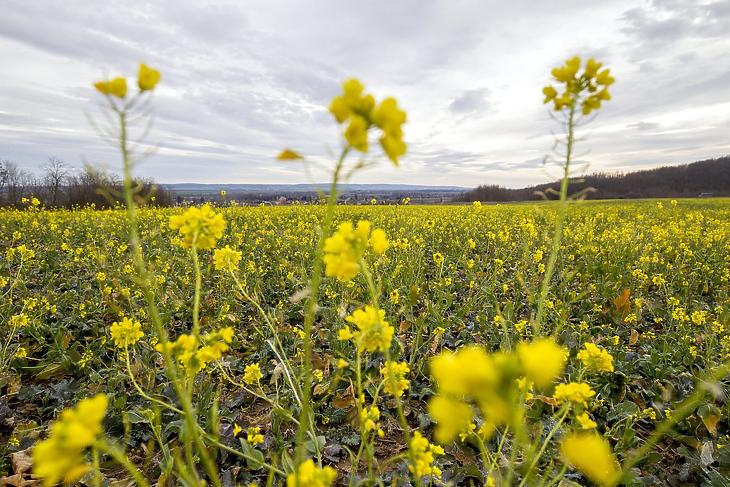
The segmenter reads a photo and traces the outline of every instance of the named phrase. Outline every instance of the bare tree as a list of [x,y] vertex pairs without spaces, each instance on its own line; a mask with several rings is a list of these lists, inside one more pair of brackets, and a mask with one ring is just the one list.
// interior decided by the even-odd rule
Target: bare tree
[[68,175],[67,167],[63,161],[53,156],[51,156],[42,168],[44,170],[43,183],[47,190],[50,198],[50,204],[54,207],[58,206],[62,190]]

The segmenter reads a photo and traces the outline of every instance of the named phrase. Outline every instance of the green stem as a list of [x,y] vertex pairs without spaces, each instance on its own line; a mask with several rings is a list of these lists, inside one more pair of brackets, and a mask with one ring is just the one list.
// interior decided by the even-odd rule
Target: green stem
[[545,302],[559,252],[562,239],[564,222],[567,211],[569,174],[570,166],[572,159],[574,143],[575,119],[575,104],[573,103],[570,108],[568,119],[568,125],[566,149],[566,159],[563,168],[563,177],[561,181],[560,198],[549,259],[546,268],[539,294],[537,312],[533,322],[533,330],[535,339],[540,336],[545,309]]
[[140,471],[127,457],[122,450],[107,441],[102,439],[97,441],[94,445],[96,449],[107,454],[119,464],[132,476],[138,487],[150,487],[148,483]]
[[[314,430],[313,416],[310,401],[311,396],[312,366],[311,362],[313,342],[312,337],[313,327],[316,315],[322,274],[324,250],[324,243],[330,232],[338,195],[337,190],[340,173],[350,149],[349,144],[343,148],[335,167],[322,226],[322,230],[315,253],[309,289],[309,295],[305,306],[304,329],[303,385],[302,390],[302,406],[299,419],[300,423],[296,436],[296,465],[300,465],[304,459],[305,453],[304,436],[307,429]],[[317,448],[316,436],[312,441]]]

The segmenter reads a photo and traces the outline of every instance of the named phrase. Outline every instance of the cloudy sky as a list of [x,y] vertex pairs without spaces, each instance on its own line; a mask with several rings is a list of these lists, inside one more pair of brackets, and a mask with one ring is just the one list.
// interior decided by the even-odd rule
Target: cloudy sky
[[[549,69],[571,55],[594,56],[612,68],[617,81],[612,90],[614,98],[584,131],[580,159],[588,164],[588,171],[625,171],[730,154],[730,1],[580,1],[389,0],[352,2],[339,0],[232,2],[191,0],[171,2],[3,0],[0,9],[0,156],[30,170],[39,167],[51,154],[78,168],[88,162],[114,170],[119,168],[119,156],[98,137],[88,118],[100,120],[99,99],[89,83],[108,76],[133,75],[140,60],[160,69],[164,78],[153,99],[154,127],[148,141],[158,147],[156,154],[139,165],[136,172],[163,182],[292,183],[326,180],[321,169],[338,148],[338,127],[325,109],[343,79],[358,76],[376,97],[395,96],[409,114],[405,131],[410,150],[398,170],[380,157],[379,163],[357,175],[356,182],[456,185],[499,184],[515,187],[553,179],[558,171],[541,163],[550,152],[557,127],[542,104],[541,88],[549,81]],[[275,162],[276,153],[287,146],[311,156],[315,168],[309,177],[301,165]]]

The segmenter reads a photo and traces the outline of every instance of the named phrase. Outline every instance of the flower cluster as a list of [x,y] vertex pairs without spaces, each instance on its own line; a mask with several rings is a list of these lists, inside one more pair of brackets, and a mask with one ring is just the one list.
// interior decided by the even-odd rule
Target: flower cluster
[[141,326],[140,322],[131,320],[129,317],[125,317],[119,322],[114,322],[110,328],[110,333],[116,347],[123,349],[128,346],[132,346],[144,336],[144,334],[141,330]]
[[366,304],[363,308],[356,309],[353,313],[346,317],[346,321],[355,325],[358,329],[352,332],[349,326],[339,330],[338,335],[339,339],[344,340],[353,340],[356,344],[358,349],[370,352],[381,351],[386,351],[390,346],[394,331],[393,327],[385,320],[385,311]]
[[160,352],[167,352],[176,357],[180,364],[183,365],[189,374],[193,375],[206,367],[208,363],[219,360],[225,352],[229,349],[229,344],[233,341],[234,330],[230,327],[225,327],[215,332],[206,334],[202,337],[200,347],[195,336],[186,334],[180,335],[175,342],[170,342],[157,344],[155,348]]
[[380,372],[383,378],[383,389],[386,393],[396,397],[401,397],[404,391],[408,389],[410,385],[410,381],[406,377],[406,376],[410,370],[407,363],[403,362],[388,361],[381,367]]
[[349,122],[344,134],[348,144],[357,150],[363,152],[368,152],[368,129],[375,127],[381,128],[380,145],[393,164],[398,165],[399,158],[405,154],[407,147],[403,139],[402,126],[406,121],[406,113],[398,107],[396,99],[386,98],[377,107],[375,100],[372,95],[364,93],[364,87],[357,79],[351,79],[344,82],[342,95],[337,96],[332,100],[329,109],[339,124]]
[[371,231],[371,224],[367,221],[360,221],[355,228],[351,222],[344,222],[340,224],[337,231],[325,240],[324,251],[325,274],[329,277],[334,277],[342,281],[350,281],[360,272],[360,261],[368,247],[377,255],[384,254],[390,244],[385,233],[382,229],[375,229]]
[[592,343],[589,342],[584,344],[584,348],[577,354],[577,357],[588,370],[595,372],[614,372],[613,360],[613,356],[605,350]]
[[555,389],[553,397],[560,403],[568,402],[576,406],[587,407],[587,401],[596,394],[592,389],[588,383],[581,383],[571,382],[566,384],[558,384]]
[[[110,80],[100,81],[94,83],[94,87],[102,94],[106,96],[113,96],[122,99],[126,97],[128,91],[126,78],[122,77],[117,77]],[[141,62],[138,72],[137,82],[140,92],[149,91],[153,90],[161,78],[160,72]]]
[[333,468],[326,466],[321,468],[316,466],[312,459],[308,459],[299,465],[296,471],[291,473],[287,476],[287,487],[327,487],[331,486],[337,477],[337,473]]
[[456,353],[442,352],[431,361],[431,373],[437,385],[437,394],[429,402],[429,412],[437,424],[435,436],[440,443],[447,443],[471,424],[474,413],[473,404],[481,411],[484,422],[484,432],[492,431],[498,426],[504,424],[513,425],[522,420],[522,410],[518,403],[529,394],[527,386],[531,383],[541,388],[547,388],[564,370],[566,351],[550,338],[543,338],[530,343],[522,343],[518,345],[516,352],[487,354],[480,346],[465,346]]
[[73,483],[80,479],[90,468],[86,463],[84,457],[85,450],[94,444],[102,431],[102,421],[106,412],[108,401],[107,396],[102,393],[92,398],[81,400],[74,409],[68,409],[63,411],[59,419],[51,425],[49,437],[35,445],[32,454],[34,475],[43,478],[43,485],[48,487],[58,484],[61,480],[66,484]]
[[381,414],[379,408],[375,405],[368,407],[363,407],[360,411],[360,423],[362,431],[366,433],[373,431],[380,437],[384,436],[384,433],[379,424]]
[[555,111],[561,111],[565,108],[575,109],[579,103],[583,115],[589,115],[592,111],[601,108],[602,101],[607,101],[611,99],[608,87],[616,81],[610,74],[610,69],[602,69],[602,64],[592,59],[588,59],[582,74],[578,74],[581,67],[581,58],[576,56],[566,61],[564,65],[553,69],[552,74],[555,80],[565,85],[562,95],[551,85],[547,86],[542,90],[545,96],[544,103],[553,102]]
[[608,442],[596,432],[583,432],[581,433],[571,433],[566,436],[561,443],[560,449],[564,458],[568,463],[581,472],[594,482],[603,486],[614,486],[618,481],[621,474],[617,461]]
[[250,364],[245,367],[243,379],[246,384],[251,385],[258,383],[263,376],[259,364]]
[[423,437],[419,431],[415,431],[409,445],[409,451],[411,458],[411,463],[408,468],[415,478],[420,479],[425,476],[431,476],[440,477],[442,472],[434,463],[436,455],[442,455],[445,453],[442,447],[430,443],[427,439]]
[[227,245],[223,249],[214,249],[214,257],[213,255],[215,269],[221,271],[231,271],[236,269],[242,257],[242,252],[232,249]]
[[222,215],[215,212],[208,203],[200,207],[192,207],[180,215],[174,215],[170,217],[169,222],[170,228],[174,230],[178,230],[182,240],[182,246],[186,248],[195,247],[199,249],[210,249],[216,246],[217,240],[222,237],[225,226],[225,221]]

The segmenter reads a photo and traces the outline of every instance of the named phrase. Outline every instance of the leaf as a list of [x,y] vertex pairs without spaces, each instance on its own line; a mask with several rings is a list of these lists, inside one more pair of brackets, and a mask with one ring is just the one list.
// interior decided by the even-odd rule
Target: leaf
[[629,345],[631,346],[635,345],[638,341],[639,337],[639,333],[636,329],[632,329],[629,341]]
[[626,316],[630,311],[631,304],[630,301],[630,296],[631,292],[629,288],[624,288],[620,295],[612,300],[614,308],[620,313],[622,317]]
[[608,415],[608,419],[618,419],[627,418],[631,416],[635,415],[639,412],[639,408],[634,402],[628,401],[624,401],[615,406]]
[[706,467],[713,463],[714,461],[713,455],[714,451],[713,445],[711,441],[707,441],[703,443],[700,454],[700,460],[703,467]]
[[17,474],[22,474],[30,470],[32,466],[32,460],[31,456],[26,452],[29,450],[25,450],[10,454],[14,473]]
[[713,436],[717,436],[717,425],[721,418],[721,413],[720,409],[716,406],[712,404],[706,404],[698,407],[697,413],[700,418],[707,429]]

